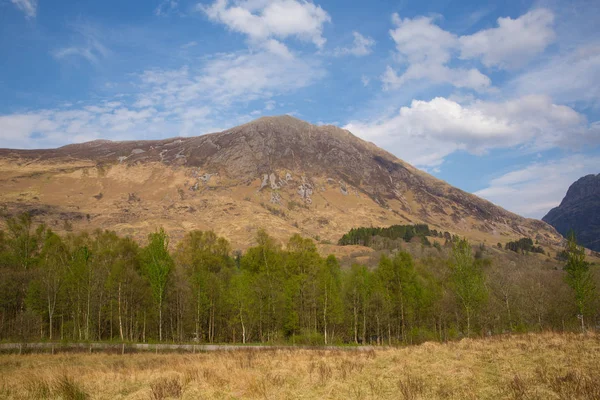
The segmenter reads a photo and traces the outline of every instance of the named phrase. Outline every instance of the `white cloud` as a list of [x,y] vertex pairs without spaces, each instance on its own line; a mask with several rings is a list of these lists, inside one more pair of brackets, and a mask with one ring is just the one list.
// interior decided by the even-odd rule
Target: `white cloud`
[[536,218],[541,218],[552,208],[559,205],[568,188],[575,180],[590,173],[597,174],[600,163],[600,157],[575,154],[555,160],[531,163],[530,165],[512,171],[492,180],[487,187],[474,193],[506,208],[521,215]]
[[337,48],[334,53],[334,54],[338,56],[347,55],[353,55],[358,57],[367,55],[371,53],[376,43],[372,38],[363,36],[358,32],[354,31],[353,34],[354,38],[353,43],[351,47]]
[[305,41],[309,41],[315,44],[318,48],[322,48],[326,41],[322,34],[324,24],[331,21],[330,16],[319,6],[307,1],[289,0],[277,0],[265,1],[261,0],[243,1],[217,0],[209,6],[200,4],[196,7],[205,13],[212,20],[223,24],[233,31],[246,35],[252,44],[261,44],[273,39],[286,39],[292,37]]
[[498,27],[479,31],[472,35],[463,36],[459,38],[461,54],[461,58],[466,59],[481,58],[482,63],[487,67],[514,68],[520,67],[545,50],[548,45],[554,41],[555,35],[553,28],[554,16],[552,12],[546,9],[535,9],[513,20],[509,17],[497,19]]
[[361,81],[364,87],[367,87],[370,83],[370,78],[368,76],[364,75],[361,76]]
[[457,46],[458,43],[455,35],[440,28],[433,23],[433,18],[425,17],[418,17],[414,19],[407,18],[401,19],[398,14],[393,14],[392,19],[397,28],[390,30],[390,34],[396,45],[398,52],[403,56],[405,56],[410,64],[445,64],[450,61],[452,49]]
[[451,84],[455,87],[472,89],[479,92],[485,92],[491,85],[491,80],[485,75],[476,69],[450,68],[446,66],[437,64],[414,64],[410,65],[402,75],[398,75],[394,69],[388,66],[381,78],[384,85],[384,90],[396,89],[409,82],[407,81],[425,79],[432,83],[441,84],[446,83]]
[[491,79],[477,69],[457,65],[459,53],[461,60],[480,60],[486,67],[513,68],[522,66],[544,50],[556,37],[552,26],[554,15],[547,9],[536,9],[525,14],[514,20],[509,17],[498,19],[498,27],[479,31],[473,34],[460,37],[437,26],[432,17],[400,18],[397,14],[393,14],[392,19],[396,27],[389,32],[395,43],[397,52],[396,57],[399,63],[406,67],[400,75],[393,66],[388,66],[382,77],[385,89],[396,89],[413,80],[424,80],[436,84],[450,84],[458,88],[466,88],[481,92],[488,90],[491,85]]
[[37,7],[38,5],[37,0],[11,0],[11,1],[18,9],[24,13],[26,18],[35,18],[37,13]]
[[18,114],[14,115],[8,115],[0,116],[0,138],[3,144],[7,145],[28,137],[30,133],[34,132],[43,119],[43,116],[38,114]]
[[268,51],[283,58],[288,60],[293,59],[293,55],[289,49],[282,43],[274,39],[268,39],[264,44],[264,48]]
[[518,95],[541,93],[552,96],[555,100],[565,103],[585,102],[595,107],[600,106],[600,40],[596,42],[582,45],[564,54],[559,54],[553,57],[546,63],[514,78],[507,86]]
[[486,90],[491,84],[491,80],[476,69],[452,68],[447,65],[451,60],[453,52],[459,47],[459,40],[455,35],[442,29],[433,23],[433,19],[428,17],[418,17],[414,19],[402,19],[395,13],[392,18],[396,28],[390,31],[390,35],[395,42],[399,60],[408,67],[400,76],[392,67],[388,66],[382,78],[385,89],[397,89],[409,81],[426,79],[434,83],[448,83],[461,88],[468,88],[480,91]]
[[554,105],[547,96],[528,96],[505,102],[476,101],[467,105],[462,105],[454,101],[439,97],[429,101],[414,100],[409,107],[402,107],[397,114],[385,116],[372,121],[352,121],[345,128],[368,140],[386,148],[399,157],[415,165],[429,167],[441,164],[446,156],[458,150],[464,150],[474,154],[483,154],[493,148],[518,148],[523,151],[534,151],[559,147],[565,148],[592,143],[600,143],[600,126],[596,124],[588,124],[586,118],[566,106]]
[[98,103],[52,109],[0,115],[0,143],[5,147],[27,148],[54,147],[74,142],[88,141],[98,138],[117,140],[199,135],[248,121],[251,116],[236,114],[234,106],[260,101],[266,111],[270,111],[277,107],[273,97],[310,85],[323,76],[324,72],[319,64],[306,57],[302,59],[279,57],[267,51],[221,54],[205,60],[201,66],[194,68],[185,66],[174,70],[148,70],[136,76],[138,80],[131,83],[137,86],[137,92],[120,97],[115,101],[106,100]]

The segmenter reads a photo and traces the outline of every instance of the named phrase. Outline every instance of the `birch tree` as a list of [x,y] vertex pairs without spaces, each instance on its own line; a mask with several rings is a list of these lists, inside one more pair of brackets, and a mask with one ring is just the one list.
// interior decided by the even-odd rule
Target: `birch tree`
[[166,290],[173,267],[173,261],[168,251],[169,238],[162,227],[158,232],[150,234],[148,238],[148,244],[142,251],[143,269],[150,286],[153,298],[158,314],[158,327],[159,341],[162,341],[163,327],[163,308]]
[[567,283],[571,288],[574,294],[577,311],[577,316],[580,321],[582,333],[586,331],[584,316],[588,312],[588,308],[595,295],[595,286],[592,274],[589,267],[589,263],[586,261],[585,250],[582,246],[577,245],[575,235],[571,232],[568,239],[567,246],[567,262],[564,268],[566,275],[565,279]]
[[452,273],[452,278],[456,295],[465,313],[467,321],[467,336],[470,337],[472,317],[477,312],[487,299],[487,291],[481,263],[475,261],[472,255],[472,250],[469,242],[465,239],[460,239],[453,242],[453,248],[451,265]]

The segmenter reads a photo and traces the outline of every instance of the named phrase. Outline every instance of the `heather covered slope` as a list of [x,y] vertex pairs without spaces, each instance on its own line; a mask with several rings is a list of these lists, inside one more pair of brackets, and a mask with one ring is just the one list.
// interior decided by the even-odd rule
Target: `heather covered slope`
[[47,150],[0,150],[0,203],[12,214],[28,210],[57,230],[87,230],[104,227],[141,238],[161,225],[177,240],[185,231],[193,229],[212,229],[231,240],[236,247],[247,248],[259,225],[283,241],[296,232],[325,241],[335,242],[352,227],[416,223],[426,223],[436,229],[466,236],[473,240],[495,244],[526,236],[545,244],[557,243],[561,238],[550,226],[540,221],[523,218],[426,174],[372,144],[334,126],[316,126],[289,116],[263,118],[222,132],[197,137],[125,142],[97,141]]

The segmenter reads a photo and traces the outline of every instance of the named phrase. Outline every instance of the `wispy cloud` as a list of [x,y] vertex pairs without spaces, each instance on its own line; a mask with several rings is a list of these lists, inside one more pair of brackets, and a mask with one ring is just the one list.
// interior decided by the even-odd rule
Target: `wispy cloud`
[[155,8],[154,13],[157,16],[164,16],[178,11],[178,8],[179,4],[177,0],[164,0]]
[[568,188],[575,180],[590,173],[597,174],[600,163],[600,157],[581,154],[574,154],[555,160],[540,162],[534,162],[521,168],[516,169],[490,181],[489,186],[474,193],[519,214],[535,218],[541,218],[552,208],[559,205]]
[[354,39],[352,46],[348,47],[337,48],[334,52],[335,56],[351,55],[359,57],[364,56],[371,54],[376,43],[372,38],[364,36],[358,32],[354,31],[353,34]]
[[558,101],[566,103],[582,103],[596,108],[600,107],[600,39],[594,42],[586,43],[568,51],[554,55],[546,62],[512,79],[507,86],[509,90],[519,95],[535,93],[541,93],[549,95]]
[[182,49],[186,49],[197,46],[198,43],[195,41],[191,41],[186,43],[181,46]]
[[[276,107],[274,97],[308,86],[324,76],[324,71],[318,62],[307,58],[282,58],[270,52],[240,52],[215,55],[205,60],[203,64],[197,67],[184,66],[176,69],[151,69],[138,74],[131,83],[137,90],[114,98],[90,105],[23,112],[0,116],[0,140],[4,146],[21,148],[40,147],[51,147],[99,138],[123,140],[130,139],[199,135],[247,121]],[[237,106],[245,106],[256,102],[262,103],[262,109],[253,115],[239,114]]]
[[84,23],[77,23],[72,26],[74,33],[75,33],[72,40],[73,44],[68,46],[59,48],[52,51],[52,55],[57,59],[82,58],[91,63],[96,63],[105,58],[110,54],[110,50],[103,44],[100,32],[91,25]]
[[37,13],[37,9],[38,5],[37,0],[11,0],[12,3],[20,10],[24,13],[26,18],[35,18]]

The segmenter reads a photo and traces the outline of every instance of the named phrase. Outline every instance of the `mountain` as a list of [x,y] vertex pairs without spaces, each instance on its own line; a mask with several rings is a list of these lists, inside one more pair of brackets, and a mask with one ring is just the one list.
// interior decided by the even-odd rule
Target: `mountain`
[[544,222],[521,217],[424,173],[371,143],[362,140],[345,130],[332,126],[316,126],[289,116],[262,118],[222,132],[193,137],[162,140],[113,142],[100,140],[45,150],[22,150],[0,149],[0,202],[9,214],[28,211],[57,231],[109,229],[141,239],[161,225],[177,240],[190,229],[211,229],[230,240],[238,249],[252,245],[257,227],[263,227],[278,239],[285,240],[295,233],[334,243],[352,227],[400,224],[427,223],[431,228],[465,236],[473,240],[494,245],[525,236],[531,237],[543,244],[557,244],[561,239],[555,230]]
[[559,206],[550,210],[543,220],[554,227],[565,237],[571,229],[575,233],[579,243],[592,250],[600,251],[600,174],[596,175],[591,174],[583,177],[572,184],[569,188],[566,195]]

